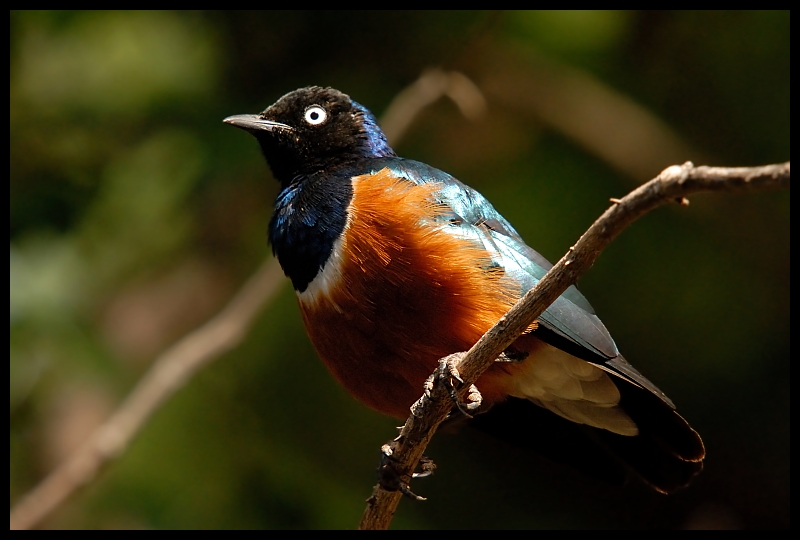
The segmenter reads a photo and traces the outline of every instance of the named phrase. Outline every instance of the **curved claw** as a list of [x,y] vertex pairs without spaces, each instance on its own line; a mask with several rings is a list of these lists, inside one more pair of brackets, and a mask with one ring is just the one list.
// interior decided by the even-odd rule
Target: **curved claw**
[[[379,483],[382,488],[388,491],[399,491],[405,496],[418,501],[424,501],[426,498],[413,493],[407,483],[403,481],[396,467],[397,460],[393,456],[393,450],[390,442],[382,446],[382,456],[380,465],[378,469]],[[432,475],[435,465],[432,460],[423,456],[420,462],[421,472],[416,472],[412,473],[412,478],[420,478]]]
[[436,466],[432,459],[425,456],[422,456],[419,463],[419,466],[421,470],[420,472],[415,472],[412,474],[412,478],[423,478],[432,475],[436,467]]
[[424,386],[426,395],[429,397],[434,384],[438,383],[444,385],[447,390],[449,395],[460,412],[468,418],[472,418],[471,412],[479,409],[482,404],[482,397],[479,390],[474,384],[470,385],[469,392],[467,397],[468,403],[466,403],[459,398],[457,385],[452,382],[454,378],[460,385],[464,382],[455,366],[456,362],[465,353],[456,353],[439,360],[439,366],[433,375],[429,377]]

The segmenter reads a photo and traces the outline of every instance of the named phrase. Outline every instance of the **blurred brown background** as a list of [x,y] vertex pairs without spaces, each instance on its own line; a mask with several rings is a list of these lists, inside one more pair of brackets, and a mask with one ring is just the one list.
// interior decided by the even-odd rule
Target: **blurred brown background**
[[[430,67],[459,71],[474,81],[487,99],[487,114],[470,122],[449,99],[436,101],[412,121],[397,153],[442,168],[484,193],[540,253],[555,261],[610,203],[670,164],[759,165],[789,160],[789,12],[615,12],[10,12],[10,499],[12,505],[115,409],[160,351],[214,314],[269,254],[265,232],[277,187],[251,138],[220,123],[226,115],[260,111],[289,90],[311,84],[337,87],[381,116],[394,97]],[[704,438],[708,453],[706,469],[690,488],[669,498],[656,494],[636,482],[616,488],[472,433],[441,434],[427,452],[440,465],[435,476],[414,485],[428,502],[402,501],[393,528],[789,528],[789,192],[751,195],[696,195],[688,208],[663,207],[628,229],[579,283],[628,359],[669,395]],[[123,456],[42,525],[52,528],[355,528],[374,481],[379,446],[393,435],[395,422],[359,405],[334,384],[307,341],[288,280],[242,345],[200,373],[155,415]]]

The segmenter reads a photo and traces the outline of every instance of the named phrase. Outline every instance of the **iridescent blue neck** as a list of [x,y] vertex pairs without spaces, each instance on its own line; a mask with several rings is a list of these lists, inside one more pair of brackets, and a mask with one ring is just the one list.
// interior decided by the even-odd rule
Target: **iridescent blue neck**
[[351,101],[353,107],[363,115],[363,121],[362,125],[367,136],[367,144],[373,157],[393,157],[397,155],[389,145],[384,134],[378,125],[377,121],[373,114],[364,106],[354,101]]

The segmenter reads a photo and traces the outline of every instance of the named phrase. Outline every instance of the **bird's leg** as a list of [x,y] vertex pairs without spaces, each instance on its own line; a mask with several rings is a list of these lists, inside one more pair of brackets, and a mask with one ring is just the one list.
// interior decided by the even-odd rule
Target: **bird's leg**
[[[394,449],[393,440],[388,443],[383,445],[381,449],[381,462],[378,470],[379,482],[382,488],[388,491],[399,491],[404,495],[412,499],[419,501],[427,500],[426,498],[415,494],[410,489],[409,485],[403,481],[401,475],[397,470],[397,461],[393,455]],[[423,455],[418,464],[420,471],[412,473],[412,478],[423,478],[431,475],[436,467],[432,459]]]
[[[426,381],[424,385],[425,394],[429,399],[435,384],[440,384],[444,385],[459,411],[468,418],[472,418],[471,412],[475,412],[482,404],[482,397],[477,387],[473,384],[470,385],[469,392],[467,396],[467,402],[462,401],[458,395],[458,387],[464,382],[455,366],[456,362],[466,353],[454,353],[439,360],[439,366],[434,372]],[[458,381],[458,385],[454,384],[453,380]]]

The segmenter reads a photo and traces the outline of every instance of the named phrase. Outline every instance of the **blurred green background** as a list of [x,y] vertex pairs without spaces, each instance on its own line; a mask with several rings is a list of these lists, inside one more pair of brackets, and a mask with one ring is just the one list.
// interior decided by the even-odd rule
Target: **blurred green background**
[[[216,313],[270,252],[265,233],[277,187],[251,137],[220,122],[226,115],[260,111],[288,91],[311,84],[336,86],[381,116],[393,98],[430,66],[459,71],[474,80],[487,98],[488,113],[472,123],[446,98],[421,111],[397,151],[445,170],[483,192],[537,250],[556,261],[609,204],[668,165],[685,161],[728,166],[759,165],[789,160],[789,12],[620,12],[10,12],[10,500],[12,505],[112,412],[162,350]],[[473,433],[441,434],[427,452],[439,465],[436,475],[413,486],[428,502],[402,501],[393,528],[789,528],[789,192],[748,195],[696,195],[689,206],[659,208],[624,233],[579,283],[628,359],[671,397],[707,444],[706,469],[690,488],[666,498],[634,482],[615,488]],[[122,457],[42,524],[49,528],[355,528],[372,487],[381,444],[393,436],[396,422],[364,408],[333,383],[307,340],[288,279],[242,345],[203,370],[158,411]],[[637,118],[672,136],[657,143],[635,131]],[[619,107],[603,105],[608,94]]]

